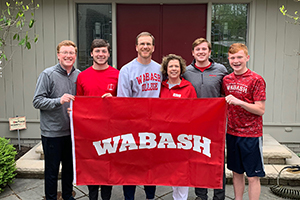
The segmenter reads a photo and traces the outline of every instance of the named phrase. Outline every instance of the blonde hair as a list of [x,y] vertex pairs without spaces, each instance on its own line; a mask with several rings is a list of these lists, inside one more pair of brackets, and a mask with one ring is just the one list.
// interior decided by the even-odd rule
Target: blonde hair
[[152,44],[154,47],[155,43],[155,39],[153,35],[151,33],[147,32],[141,32],[136,38],[136,45],[138,45],[138,41],[139,37],[144,36],[150,36],[152,39]]
[[243,50],[246,56],[248,56],[248,49],[246,45],[242,43],[235,43],[231,45],[228,50],[228,53],[233,54],[234,54],[240,51],[241,50]]
[[195,47],[202,43],[206,42],[210,51],[211,51],[212,47],[210,42],[207,42],[209,41],[204,38],[199,38],[195,40],[192,44],[192,49],[193,51]]
[[65,40],[61,42],[60,42],[57,47],[57,53],[61,52],[60,51],[60,48],[63,46],[73,46],[75,48],[75,52],[77,55],[77,47],[74,42],[73,42],[69,40]]

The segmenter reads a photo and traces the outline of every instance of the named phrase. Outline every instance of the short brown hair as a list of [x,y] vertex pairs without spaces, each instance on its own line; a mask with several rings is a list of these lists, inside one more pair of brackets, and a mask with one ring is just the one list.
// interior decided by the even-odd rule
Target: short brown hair
[[94,48],[105,47],[107,47],[108,52],[110,52],[110,45],[106,40],[102,39],[94,39],[91,45],[91,49],[90,52],[92,52]]
[[204,38],[199,38],[195,40],[192,44],[192,49],[193,51],[195,47],[202,43],[206,42],[210,51],[211,51],[212,47],[210,42],[207,42],[209,41]]
[[167,69],[169,61],[174,60],[178,60],[180,64],[180,70],[181,70],[180,74],[183,74],[186,70],[186,62],[181,56],[173,54],[170,54],[168,55],[164,57],[163,57],[161,65],[161,70],[163,75],[167,75]]
[[234,54],[240,51],[241,50],[243,50],[246,56],[248,56],[248,49],[246,45],[242,43],[235,43],[231,45],[228,50],[228,53],[233,54]]
[[69,40],[65,40],[61,42],[60,42],[57,47],[57,53],[61,52],[60,51],[60,48],[63,46],[73,46],[75,48],[75,52],[77,55],[77,47],[74,42],[73,42]]
[[153,35],[151,33],[147,32],[141,32],[136,38],[136,45],[138,45],[138,41],[139,37],[144,36],[150,36],[152,39],[152,44],[154,47],[155,43],[155,39]]

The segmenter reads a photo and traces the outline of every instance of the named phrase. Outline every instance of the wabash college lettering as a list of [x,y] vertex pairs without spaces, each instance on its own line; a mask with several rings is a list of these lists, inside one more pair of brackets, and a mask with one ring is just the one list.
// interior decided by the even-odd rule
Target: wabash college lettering
[[173,138],[171,133],[159,133],[160,139],[156,138],[156,134],[152,133],[139,133],[139,140],[140,141],[136,142],[132,134],[126,134],[107,139],[100,141],[92,142],[99,156],[103,155],[107,153],[109,154],[114,153],[128,151],[128,150],[149,149],[157,148],[160,149],[177,149],[188,150],[192,149],[192,150],[205,155],[211,158],[210,147],[211,140],[207,138],[196,135],[192,135],[182,134],[177,137],[178,142],[176,143]]
[[[74,158],[74,182],[78,185],[151,185],[184,186],[221,189],[222,185],[224,161],[226,111],[226,103],[224,98],[197,99],[187,99],[173,98],[169,99],[157,98],[129,98],[115,97],[109,98],[77,96],[72,105],[71,121]],[[140,85],[145,84],[152,76],[145,73],[145,77],[141,76]],[[153,74],[153,80],[159,81],[160,77]]]
[[158,83],[159,85],[161,81],[161,77],[160,74],[154,73],[146,73],[141,75],[137,77],[136,76],[136,81],[137,79],[139,85],[142,84],[142,91],[145,91],[158,90]]
[[247,85],[245,85],[237,83],[231,83],[227,86],[227,90],[230,91],[238,91],[243,93],[247,93],[247,89],[248,89]]

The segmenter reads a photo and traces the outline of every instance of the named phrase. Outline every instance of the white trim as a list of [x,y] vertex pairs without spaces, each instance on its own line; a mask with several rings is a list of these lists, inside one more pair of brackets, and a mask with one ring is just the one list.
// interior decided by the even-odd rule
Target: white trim
[[[76,3],[75,5],[74,0],[69,0],[69,19],[70,23],[69,26],[70,36],[70,40],[74,42],[76,45],[77,46],[78,46],[77,41],[77,29],[76,20],[77,22],[76,15]],[[77,59],[76,60],[74,64],[75,68],[77,68]],[[77,57],[78,59],[78,51],[77,53]]]
[[70,34],[70,38],[72,41],[76,41],[77,37],[76,24],[76,10],[75,5],[73,1],[74,0],[70,0],[69,3],[69,17],[70,25],[69,23]]
[[116,68],[117,66],[116,67],[117,61],[117,22],[116,24],[117,18],[116,20],[117,10],[116,12],[117,8],[115,7],[117,7],[115,2],[112,2],[112,56],[113,54],[112,62],[112,66]]
[[255,16],[256,8],[255,10],[256,4],[256,0],[253,0],[253,1],[249,3],[248,20],[248,35],[247,39],[248,43],[247,45],[248,47],[248,53],[250,56],[249,65],[248,63],[250,69],[254,69],[254,52],[255,30]]
[[207,25],[206,30],[207,28],[206,35],[206,39],[211,42],[211,27],[212,19],[211,21],[212,17],[212,2],[208,2],[207,5]]

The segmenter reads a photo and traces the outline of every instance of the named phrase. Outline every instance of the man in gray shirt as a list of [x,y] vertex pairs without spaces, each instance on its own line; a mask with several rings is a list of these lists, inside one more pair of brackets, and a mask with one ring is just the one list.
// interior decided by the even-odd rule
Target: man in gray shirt
[[[192,47],[192,54],[194,58],[193,62],[186,68],[186,72],[183,75],[184,78],[192,83],[196,91],[198,98],[212,98],[221,97],[222,85],[222,81],[224,76],[228,74],[227,70],[224,65],[215,62],[208,57],[211,55],[211,45],[206,39],[202,38],[198,38],[193,42]],[[213,200],[225,200],[225,187],[226,181],[225,172],[224,170],[223,177],[223,189],[214,189],[214,195]],[[195,192],[197,196],[196,200],[207,200],[208,196],[207,195],[207,188],[195,188]],[[201,177],[198,178],[201,179]]]
[[[155,39],[150,33],[146,32],[141,32],[136,38],[136,50],[139,56],[121,68],[119,75],[117,95],[119,97],[147,97],[158,98],[160,93],[162,77],[160,69],[160,65],[151,59],[154,51]],[[123,189],[125,200],[134,200],[136,186],[125,185]],[[154,199],[155,195],[156,186],[145,186],[146,199],[150,200]]]
[[66,200],[74,200],[72,195],[73,187],[73,173],[72,152],[72,148],[69,116],[67,110],[70,101],[73,100],[76,93],[76,80],[80,71],[74,68],[73,64],[75,63],[77,52],[77,47],[72,41],[66,40],[58,44],[57,49],[57,55],[59,63],[54,66],[48,68],[43,71],[38,78],[35,92],[33,100],[33,104],[36,109],[40,109],[40,126],[45,162],[44,166],[45,172],[45,194],[47,200],[57,200],[57,185],[60,162],[62,163],[62,172],[61,176],[62,182],[62,198]]

